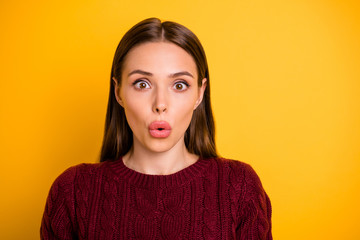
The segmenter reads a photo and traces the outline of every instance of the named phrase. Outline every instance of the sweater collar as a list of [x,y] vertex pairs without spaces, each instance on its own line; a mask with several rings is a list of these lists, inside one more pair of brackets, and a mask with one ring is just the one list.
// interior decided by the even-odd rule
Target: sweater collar
[[197,162],[175,173],[167,175],[154,175],[144,174],[133,170],[127,167],[123,162],[122,157],[115,161],[109,162],[109,166],[115,175],[115,179],[126,181],[133,185],[144,188],[166,188],[180,186],[190,181],[194,178],[202,176],[204,171],[210,163],[209,159],[199,158]]

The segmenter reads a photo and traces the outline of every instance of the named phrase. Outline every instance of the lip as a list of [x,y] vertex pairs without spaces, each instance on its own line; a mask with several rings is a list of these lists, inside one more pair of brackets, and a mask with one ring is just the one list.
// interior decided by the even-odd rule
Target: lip
[[171,127],[169,123],[165,121],[153,121],[149,126],[149,132],[152,137],[157,138],[165,138],[169,136],[171,132]]

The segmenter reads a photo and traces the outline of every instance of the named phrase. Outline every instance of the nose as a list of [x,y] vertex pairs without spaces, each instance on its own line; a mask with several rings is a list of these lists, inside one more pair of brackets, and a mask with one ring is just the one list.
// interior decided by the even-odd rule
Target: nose
[[167,111],[168,107],[167,100],[166,91],[161,91],[159,88],[155,93],[153,107],[153,112],[158,113],[160,113],[159,114]]
[[161,113],[166,111],[167,109],[166,105],[162,104],[157,106],[156,106],[155,110],[157,113]]

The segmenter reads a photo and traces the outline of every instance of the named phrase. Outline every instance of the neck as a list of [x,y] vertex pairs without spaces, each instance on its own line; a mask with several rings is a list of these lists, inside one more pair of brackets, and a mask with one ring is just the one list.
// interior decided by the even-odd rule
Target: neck
[[175,173],[193,164],[198,160],[198,156],[193,154],[189,153],[185,146],[185,144],[181,141],[169,150],[164,152],[157,152],[149,151],[148,149],[142,148],[140,144],[136,144],[134,140],[133,148],[123,157],[123,161],[126,166],[131,169],[141,173],[152,175],[167,175]]

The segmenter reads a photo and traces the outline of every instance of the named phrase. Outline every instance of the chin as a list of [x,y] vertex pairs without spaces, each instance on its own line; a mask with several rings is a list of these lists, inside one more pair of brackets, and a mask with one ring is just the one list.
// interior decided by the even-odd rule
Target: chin
[[156,153],[163,153],[168,151],[172,149],[177,143],[175,142],[170,141],[170,139],[163,139],[160,141],[157,140],[153,141],[149,141],[150,144],[145,144],[145,147],[150,151]]
[[173,146],[165,145],[160,145],[156,146],[148,146],[147,149],[152,152],[157,153],[163,153],[168,151],[172,149]]

